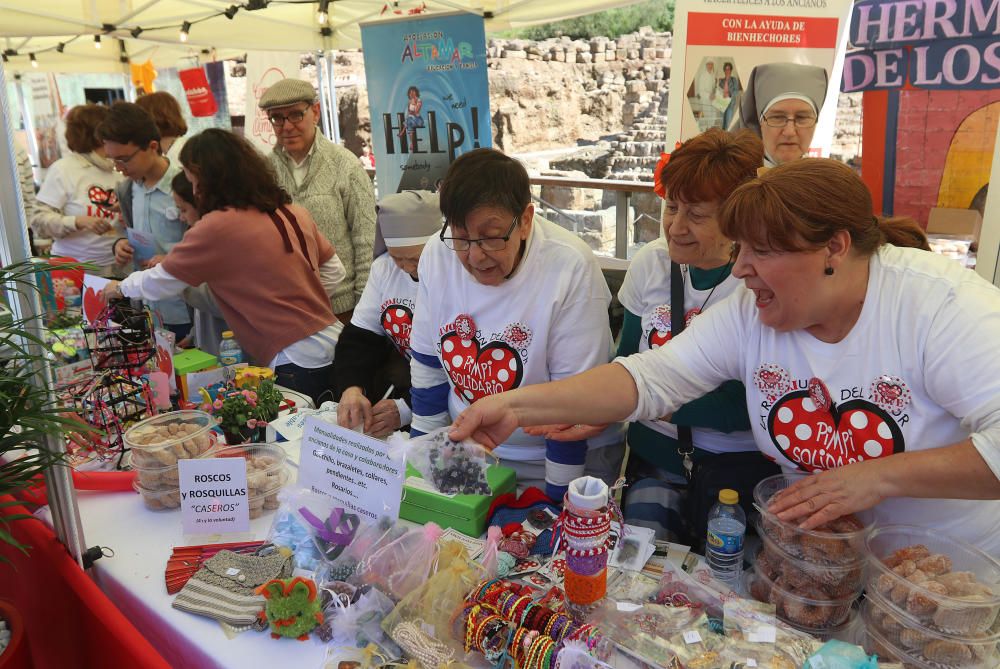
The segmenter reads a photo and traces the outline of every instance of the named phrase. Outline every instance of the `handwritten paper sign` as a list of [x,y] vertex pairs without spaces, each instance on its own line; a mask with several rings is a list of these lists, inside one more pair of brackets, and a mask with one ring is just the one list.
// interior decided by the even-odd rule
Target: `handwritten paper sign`
[[183,527],[185,534],[217,534],[249,531],[249,503],[247,490],[246,459],[233,457],[229,458],[185,459],[178,461],[178,465]]
[[305,423],[301,445],[298,482],[300,486],[328,496],[355,512],[374,520],[383,517],[398,519],[405,469],[405,464],[401,456],[391,457],[386,451],[386,443],[345,428],[327,423],[310,416]]

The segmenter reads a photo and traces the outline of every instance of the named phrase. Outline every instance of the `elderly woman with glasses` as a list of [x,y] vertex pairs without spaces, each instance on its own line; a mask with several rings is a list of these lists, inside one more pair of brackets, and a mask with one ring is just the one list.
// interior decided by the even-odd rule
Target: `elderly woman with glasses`
[[[478,149],[465,154],[453,162],[440,188],[440,207],[446,223],[439,236],[427,243],[420,261],[420,282],[411,340],[412,419],[411,434],[418,435],[446,425],[476,401],[505,391],[567,377],[609,361],[613,345],[607,316],[610,294],[594,255],[580,238],[535,214],[527,171],[519,162],[493,149]],[[620,426],[613,425],[591,440],[557,442],[515,431],[495,452],[503,464],[515,469],[521,486],[542,486],[550,497],[560,500],[569,482],[586,472],[609,481],[617,478],[622,456]]]
[[749,128],[762,137],[765,151],[764,165],[771,168],[806,156],[812,141],[819,112],[824,102],[828,83],[827,72],[822,67],[792,63],[770,63],[755,67],[751,72],[740,102],[740,121],[736,126]]

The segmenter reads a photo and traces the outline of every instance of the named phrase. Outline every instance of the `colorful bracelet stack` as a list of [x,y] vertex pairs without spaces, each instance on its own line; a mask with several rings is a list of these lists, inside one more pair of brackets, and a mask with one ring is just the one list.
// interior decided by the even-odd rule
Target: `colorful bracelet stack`
[[583,477],[571,482],[564,501],[564,510],[558,522],[561,527],[562,540],[566,547],[566,569],[564,575],[564,589],[569,603],[583,606],[594,604],[606,594],[607,574],[612,514],[608,504],[609,492],[607,485],[598,479]]
[[527,588],[499,580],[493,580],[479,584],[463,612],[466,650],[478,649],[497,666],[508,660],[521,669],[549,669],[553,667],[564,641],[575,640],[582,642],[592,652],[602,640],[597,630],[590,625],[576,623],[567,615],[534,603]]

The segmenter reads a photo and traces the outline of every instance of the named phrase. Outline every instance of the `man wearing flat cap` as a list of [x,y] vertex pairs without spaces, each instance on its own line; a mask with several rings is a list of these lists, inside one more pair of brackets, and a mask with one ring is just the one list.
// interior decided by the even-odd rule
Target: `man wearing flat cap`
[[317,129],[320,111],[315,91],[311,83],[300,79],[286,78],[269,87],[257,104],[267,113],[278,142],[269,157],[276,171],[279,184],[292,196],[294,202],[305,207],[312,215],[321,231],[330,241],[346,267],[347,275],[332,297],[333,310],[340,321],[348,322],[367,282],[373,255],[376,210],[373,184],[354,154],[323,136]]

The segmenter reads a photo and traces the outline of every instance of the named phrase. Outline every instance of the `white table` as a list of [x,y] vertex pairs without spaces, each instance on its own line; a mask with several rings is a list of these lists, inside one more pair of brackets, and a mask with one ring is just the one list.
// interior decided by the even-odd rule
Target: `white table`
[[[325,654],[325,646],[314,637],[304,643],[289,639],[272,640],[269,634],[251,631],[228,638],[219,624],[210,619],[173,609],[171,605],[174,596],[167,594],[164,577],[167,562],[175,546],[240,540],[207,536],[194,538],[183,536],[180,510],[152,511],[146,508],[139,495],[133,492],[112,493],[79,491],[77,495],[80,514],[88,544],[111,547],[115,553],[114,557],[101,559],[92,567],[95,578],[100,587],[172,666],[196,669],[294,666],[299,667],[320,667]],[[265,540],[275,512],[266,512],[262,517],[250,521],[251,533],[245,540]],[[298,461],[298,442],[284,444],[291,460]],[[297,475],[293,468],[291,484]]]

